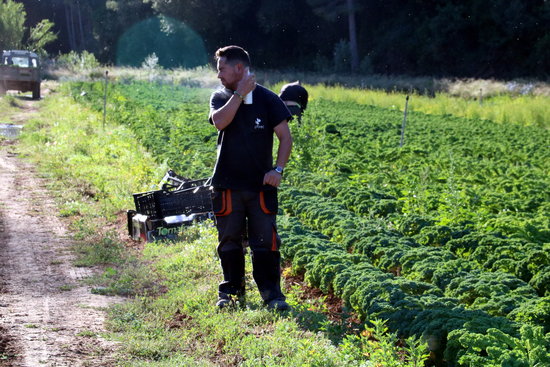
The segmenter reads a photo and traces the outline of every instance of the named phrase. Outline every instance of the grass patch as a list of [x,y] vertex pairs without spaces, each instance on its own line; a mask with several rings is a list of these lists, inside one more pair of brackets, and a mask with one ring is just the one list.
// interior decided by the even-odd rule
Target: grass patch
[[76,285],[72,284],[65,284],[67,285],[63,285],[58,288],[61,291],[70,291],[76,288]]
[[90,279],[90,284],[100,284],[101,286],[92,288],[92,293],[106,295],[139,296],[153,296],[158,295],[164,292],[164,287],[157,273],[151,270],[149,266],[141,260],[130,255],[127,255],[125,261],[116,267],[109,267],[104,270],[103,273]]
[[[121,365],[128,366],[154,365],[159,366],[203,365],[208,366],[238,365],[243,366],[342,366],[357,365],[366,360],[362,352],[366,345],[376,348],[377,342],[373,341],[374,331],[366,337],[346,336],[349,331],[343,325],[329,321],[324,313],[325,309],[322,300],[300,301],[300,293],[292,291],[288,294],[288,301],[293,307],[292,311],[281,314],[265,309],[251,278],[247,278],[247,300],[244,307],[220,311],[216,309],[217,285],[221,276],[216,251],[216,232],[213,224],[208,222],[186,228],[184,232],[185,240],[173,243],[150,243],[144,247],[144,257],[165,281],[166,292],[157,297],[144,297],[134,302],[118,305],[112,309],[108,325],[118,340],[125,343],[121,352],[127,360]],[[397,339],[394,335],[375,335],[388,346],[393,343],[391,356],[397,367],[407,365],[399,348],[395,347]],[[414,344],[415,353],[425,356],[424,347]],[[247,260],[247,275],[251,273],[251,262]]]
[[114,239],[113,233],[108,233],[103,236],[96,236],[99,237],[96,241],[80,241],[75,247],[76,252],[80,255],[74,264],[79,267],[88,267],[100,264],[115,264],[120,263],[123,259],[124,253],[124,249],[122,244]]
[[89,330],[85,330],[75,334],[78,336],[90,338],[93,338],[97,336],[97,333],[93,331]]
[[[122,126],[103,125],[101,115],[82,108],[69,99],[55,95],[43,101],[40,118],[35,118],[27,122],[24,132],[21,136],[21,152],[34,160],[42,162],[42,167],[53,180],[61,180],[70,193],[64,194],[62,215],[71,216],[81,214],[94,215],[85,211],[87,201],[96,202],[102,206],[98,215],[108,215],[111,221],[121,208],[129,208],[134,205],[130,193],[146,190],[151,182],[161,178],[165,167],[156,163],[149,153],[142,149],[131,131]],[[38,145],[43,147],[39,152],[34,148]]]
[[[20,107],[18,99],[11,95],[5,95],[0,97],[0,109],[1,113],[0,124],[12,124],[11,118],[13,114],[19,111],[19,107]],[[0,141],[7,139],[0,135]]]
[[306,362],[312,365],[333,366],[343,365],[335,347],[328,339],[311,331],[304,330],[295,320],[292,314],[282,315],[268,311],[261,304],[261,300],[250,279],[247,283],[248,293],[246,308],[219,312],[214,305],[217,295],[217,284],[220,279],[220,270],[215,253],[216,235],[211,222],[186,229],[186,236],[192,241],[182,241],[168,245],[161,243],[148,244],[144,250],[144,256],[165,279],[167,290],[160,298],[143,298],[138,301],[118,306],[112,312],[109,326],[121,339],[130,340],[121,353],[131,358],[127,365],[139,365],[147,360],[161,366],[175,366],[191,356],[198,365],[288,366],[301,365]]
[[[480,90],[487,97],[499,95],[516,95],[526,93],[536,96],[550,96],[550,83],[538,80],[513,80],[437,78],[426,76],[386,75],[374,74],[353,74],[268,70],[259,69],[255,67],[254,72],[259,83],[268,86],[280,84],[285,81],[294,81],[299,80],[303,83],[311,85],[338,86],[344,86],[348,88],[356,88],[389,91],[415,91],[422,94],[429,95],[441,93],[468,98],[478,97]],[[210,89],[217,88],[219,84],[214,67],[210,64],[190,69],[135,68],[127,67],[108,67],[110,79],[122,82],[143,81],[206,88]],[[104,80],[105,66],[82,70],[77,70],[60,67],[46,70],[47,78],[63,81],[91,81]]]
[[21,105],[19,101],[15,96],[11,95],[4,95],[6,96],[2,97],[2,105],[6,105],[10,107],[18,108],[22,106]]
[[[73,249],[77,255],[75,265],[81,267],[103,266],[108,268],[105,273],[87,281],[108,294],[133,295],[147,293],[158,293],[157,279],[152,276],[132,253],[126,249],[120,238],[121,229],[114,224],[123,209],[134,207],[131,193],[146,190],[149,182],[155,181],[163,175],[163,164],[157,164],[124,127],[103,126],[100,116],[75,104],[70,100],[54,94],[42,101],[40,114],[28,122],[17,149],[20,153],[38,165],[40,175],[48,180],[48,188],[55,193],[60,215],[70,219],[70,232],[76,243]],[[116,268],[116,275],[108,270]],[[35,146],[43,146],[39,152]]]

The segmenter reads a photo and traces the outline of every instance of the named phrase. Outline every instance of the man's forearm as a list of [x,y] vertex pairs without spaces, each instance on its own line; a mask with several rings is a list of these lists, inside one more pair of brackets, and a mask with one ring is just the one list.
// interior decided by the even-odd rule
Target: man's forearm
[[290,135],[287,136],[280,140],[278,150],[276,162],[276,165],[284,168],[289,159],[291,153],[292,147],[292,139]]
[[[288,125],[288,121],[284,120],[274,128],[275,135],[276,134],[279,141],[278,153],[277,154],[276,165],[284,168],[289,158],[291,152],[292,146],[292,139]],[[281,180],[281,173],[275,170],[271,170],[265,174],[263,182],[264,184],[268,184],[275,187],[279,187]]]
[[227,102],[224,106],[217,110],[212,113],[212,121],[214,125],[218,130],[222,130],[226,128],[233,120],[240,105],[242,100],[238,95],[234,94]]

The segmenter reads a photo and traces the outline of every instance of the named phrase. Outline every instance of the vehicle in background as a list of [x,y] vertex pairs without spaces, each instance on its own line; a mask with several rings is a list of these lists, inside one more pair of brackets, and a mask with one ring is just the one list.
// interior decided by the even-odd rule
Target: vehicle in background
[[32,91],[32,99],[40,99],[40,88],[41,82],[40,63],[39,56],[34,52],[22,50],[9,50],[7,51],[2,51],[2,56],[0,66],[0,94],[5,94],[7,90],[16,90],[22,92],[27,92]]

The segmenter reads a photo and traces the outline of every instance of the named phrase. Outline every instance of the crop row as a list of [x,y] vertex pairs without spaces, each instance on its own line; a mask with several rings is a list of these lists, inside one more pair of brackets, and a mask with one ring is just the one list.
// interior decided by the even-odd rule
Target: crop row
[[[434,285],[444,291],[445,296],[454,297],[469,308],[484,310],[493,315],[502,316],[524,314],[524,305],[538,304],[537,313],[529,316],[535,323],[544,325],[550,331],[550,319],[541,313],[541,308],[546,306],[546,311],[550,311],[550,297],[538,298],[537,290],[541,296],[549,296],[547,277],[550,264],[550,257],[539,248],[530,248],[525,244],[514,252],[511,245],[518,241],[509,242],[507,265],[532,282],[528,284],[514,273],[508,273],[500,267],[487,268],[474,256],[462,257],[456,256],[456,250],[465,248],[461,244],[472,245],[473,239],[466,231],[454,232],[455,239],[449,240],[450,246],[436,244],[432,246],[423,245],[416,239],[423,239],[426,234],[422,231],[434,227],[424,227],[418,236],[408,237],[394,230],[387,229],[382,221],[357,217],[345,209],[327,199],[313,193],[304,192],[294,189],[283,193],[283,204],[286,211],[340,244],[349,252],[366,256],[372,264],[384,271],[393,273],[409,279],[424,281]],[[494,250],[494,257],[504,257],[498,244]],[[479,245],[476,250],[496,246],[492,241],[486,246]],[[527,250],[531,251],[527,255],[518,250]],[[470,241],[459,241],[467,237]],[[451,237],[453,233],[448,227]]]
[[382,271],[372,264],[366,255],[348,253],[342,245],[330,241],[323,235],[304,228],[297,219],[287,218],[281,222],[282,237],[286,245],[283,249],[283,255],[292,260],[294,271],[304,271],[307,282],[328,292],[332,291],[342,299],[365,319],[378,317],[387,320],[391,329],[398,331],[401,336],[414,335],[421,335],[428,340],[430,347],[437,355],[436,360],[464,363],[474,361],[480,365],[506,365],[512,361],[527,366],[530,361],[548,361],[548,348],[542,326],[525,325],[519,330],[517,324],[507,319],[490,315],[486,312],[478,310],[469,310],[460,305],[460,301],[452,297],[445,297],[440,289],[429,283],[406,279]]
[[[391,220],[377,219],[376,213],[394,213],[399,206],[399,201],[385,194],[366,189],[344,191],[344,195],[339,194],[334,197],[326,197],[306,190],[292,189],[283,192],[287,197],[284,203],[290,212],[307,220],[308,224],[314,228],[318,228],[337,240],[346,242],[349,248],[364,246],[356,241],[374,234],[389,237],[412,237],[415,243],[439,248],[444,247],[455,256],[472,261],[479,267],[493,271],[502,271],[510,273],[525,281],[530,281],[536,276],[538,285],[533,285],[540,295],[550,295],[548,283],[541,275],[549,273],[550,257],[548,253],[548,245],[543,242],[530,242],[524,239],[508,237],[498,232],[481,232],[474,227],[472,223],[457,223],[452,226],[440,225],[428,217],[416,215],[398,215],[390,216]],[[381,224],[385,227],[393,227],[392,231],[380,228]],[[364,232],[359,235],[355,234],[359,227]],[[375,232],[371,230],[375,222]],[[324,191],[331,190],[325,186]],[[349,200],[346,195],[352,196]]]
[[[541,242],[548,242],[550,231],[547,214],[550,209],[550,193],[546,188],[550,185],[549,172],[550,152],[547,148],[550,133],[543,129],[494,124],[488,121],[460,119],[448,116],[442,117],[411,114],[407,127],[404,147],[399,148],[399,133],[402,117],[398,112],[360,105],[314,100],[312,106],[314,110],[303,123],[293,129],[296,145],[293,156],[300,158],[292,161],[288,171],[294,185],[329,194],[347,193],[350,187],[367,188],[393,197],[400,204],[393,209],[397,214],[414,214],[427,216],[443,224],[471,221],[480,228],[497,229],[503,233]],[[367,206],[355,206],[360,212]],[[353,200],[354,195],[346,195]]]

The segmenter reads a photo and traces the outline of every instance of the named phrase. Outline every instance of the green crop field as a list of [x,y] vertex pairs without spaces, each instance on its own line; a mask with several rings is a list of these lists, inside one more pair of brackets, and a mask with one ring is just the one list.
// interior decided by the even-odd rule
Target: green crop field
[[[522,97],[514,100],[498,97],[481,105],[466,107],[462,99],[439,96],[431,99],[412,96],[404,137],[404,145],[400,148],[403,97],[385,93],[322,89],[314,86],[311,102],[301,124],[291,122],[294,148],[281,191],[280,231],[283,242],[282,254],[294,273],[303,274],[309,284],[339,297],[365,321],[377,318],[387,320],[388,328],[402,337],[420,336],[429,344],[435,363],[447,362],[451,366],[548,366],[550,362],[550,137],[546,99]],[[111,85],[108,93],[107,118],[109,122],[128,126],[155,158],[184,176],[202,178],[210,175],[215,159],[216,130],[207,122],[209,90],[143,83]],[[103,85],[99,83],[69,83],[64,87],[77,101],[98,111],[103,107]]]

